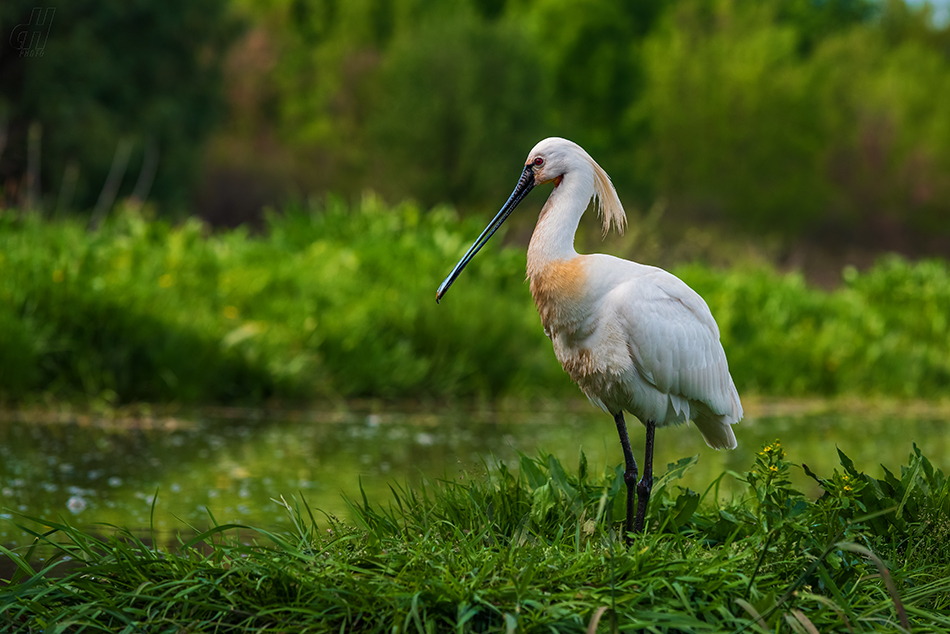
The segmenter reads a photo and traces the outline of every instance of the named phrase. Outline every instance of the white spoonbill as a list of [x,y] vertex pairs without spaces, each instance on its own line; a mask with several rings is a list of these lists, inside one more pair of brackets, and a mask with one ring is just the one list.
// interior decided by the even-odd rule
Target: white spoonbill
[[[625,459],[624,479],[627,493],[626,536],[642,532],[653,479],[652,467],[655,427],[693,421],[710,447],[732,449],[738,446],[731,425],[742,419],[742,408],[719,337],[719,329],[705,301],[683,281],[664,270],[602,254],[581,255],[574,250],[574,237],[580,219],[592,198],[597,199],[605,233],[612,224],[621,232],[627,223],[623,207],[608,175],[578,144],[555,136],[541,141],[530,151],[520,179],[509,199],[439,287],[436,298],[439,302],[463,269],[535,185],[554,182],[554,188],[541,211],[527,250],[527,278],[545,331],[562,366],[589,399],[614,417]],[[646,427],[644,473],[638,484],[638,466],[631,451],[623,411],[634,414]],[[633,512],[635,496],[637,501],[635,523]]]

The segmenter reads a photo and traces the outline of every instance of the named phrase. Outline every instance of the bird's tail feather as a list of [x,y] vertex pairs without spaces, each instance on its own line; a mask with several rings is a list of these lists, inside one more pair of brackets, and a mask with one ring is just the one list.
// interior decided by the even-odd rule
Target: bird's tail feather
[[731,427],[735,421],[728,416],[700,416],[693,420],[695,424],[702,434],[707,445],[715,449],[735,449],[737,446],[737,441]]

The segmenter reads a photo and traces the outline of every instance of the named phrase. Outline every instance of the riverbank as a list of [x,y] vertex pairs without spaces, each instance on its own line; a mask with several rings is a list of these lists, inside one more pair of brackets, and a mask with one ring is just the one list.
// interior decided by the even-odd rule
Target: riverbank
[[769,442],[741,476],[749,490],[728,503],[716,500],[714,481],[703,495],[675,485],[695,459],[685,459],[656,482],[649,512],[649,532],[627,549],[616,532],[623,509],[620,472],[589,473],[584,460],[570,473],[555,458],[521,458],[517,474],[503,467],[476,479],[446,480],[420,487],[395,487],[387,505],[368,504],[358,497],[349,502],[357,521],[346,522],[330,517],[331,529],[316,528],[315,511],[300,499],[282,502],[295,527],[286,534],[227,524],[184,538],[180,548],[156,548],[126,532],[99,538],[61,523],[17,521],[34,527],[39,539],[53,541],[72,560],[65,576],[57,575],[57,562],[37,571],[25,555],[6,552],[20,567],[15,581],[0,590],[0,614],[21,629],[85,626],[90,631],[200,629],[243,632],[364,631],[610,631],[636,629],[661,632],[752,631],[827,632],[944,631],[950,621],[950,549],[946,546],[950,484],[917,452],[905,467],[880,480],[866,475],[842,454],[839,469],[815,476],[824,493],[817,501],[799,494],[787,480],[790,466],[780,445]]

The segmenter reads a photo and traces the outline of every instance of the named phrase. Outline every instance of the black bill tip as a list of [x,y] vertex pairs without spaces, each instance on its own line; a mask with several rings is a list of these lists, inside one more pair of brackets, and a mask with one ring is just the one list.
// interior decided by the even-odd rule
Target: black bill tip
[[451,285],[474,256],[486,243],[525,196],[535,187],[533,167],[529,164],[524,169],[517,185],[506,203],[444,280],[437,291],[436,299],[437,305]]

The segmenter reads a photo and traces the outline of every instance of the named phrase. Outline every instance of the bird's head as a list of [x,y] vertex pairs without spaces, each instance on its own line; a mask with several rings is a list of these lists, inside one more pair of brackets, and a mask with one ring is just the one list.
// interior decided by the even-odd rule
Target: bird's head
[[524,170],[532,169],[535,184],[542,184],[553,181],[555,188],[559,186],[566,175],[587,182],[584,191],[591,191],[598,204],[598,210],[603,223],[603,231],[605,236],[612,224],[621,234],[626,226],[626,216],[616,191],[608,175],[583,148],[571,141],[557,137],[550,137],[539,142],[529,153]]
[[586,198],[582,201],[585,208],[592,194],[598,201],[600,213],[603,220],[605,235],[612,222],[622,232],[626,218],[618,196],[606,172],[577,143],[558,137],[550,137],[539,142],[529,153],[519,181],[506,203],[442,283],[437,292],[438,302],[467,264],[492,236],[520,202],[537,185],[553,182],[557,189],[566,176],[584,185],[574,191]]
[[554,181],[555,187],[560,184],[565,174],[570,172],[589,171],[590,167],[589,162],[585,161],[584,157],[590,158],[581,147],[571,141],[557,137],[551,137],[541,141],[529,152],[525,165],[525,170],[530,169],[533,174],[535,186]]

